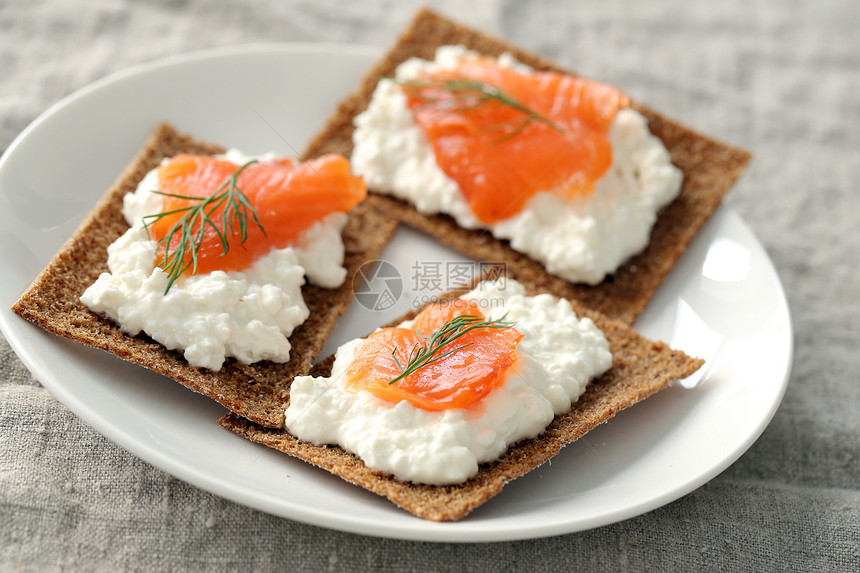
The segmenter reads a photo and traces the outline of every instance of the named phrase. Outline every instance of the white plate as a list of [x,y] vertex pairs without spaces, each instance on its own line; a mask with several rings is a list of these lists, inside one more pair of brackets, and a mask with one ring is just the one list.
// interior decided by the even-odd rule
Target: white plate
[[[708,360],[702,372],[623,413],[569,447],[550,464],[508,485],[503,493],[459,523],[439,524],[415,518],[382,499],[282,454],[244,440],[220,428],[214,421],[225,411],[215,403],[157,375],[93,349],[50,335],[14,316],[9,309],[119,173],[158,122],[166,120],[199,137],[254,152],[272,150],[291,155],[301,148],[370,66],[377,52],[363,48],[325,45],[281,45],[219,50],[168,59],[107,78],[79,91],[48,110],[19,136],[0,161],[0,265],[4,270],[0,324],[10,344],[35,376],[64,404],[102,434],[157,467],[212,493],[274,514],[322,526],[378,536],[455,542],[517,539],[565,533],[607,524],[646,512],[674,500],[710,480],[740,456],[761,433],[780,403],[791,363],[792,337],[789,315],[782,287],[764,250],[739,217],[726,207],[718,209],[635,326],[644,333]],[[329,347],[396,316],[427,291],[415,291],[417,275],[426,276],[435,262],[464,260],[413,231],[401,229],[385,255],[401,269],[407,293],[398,305],[381,314],[352,305]]]

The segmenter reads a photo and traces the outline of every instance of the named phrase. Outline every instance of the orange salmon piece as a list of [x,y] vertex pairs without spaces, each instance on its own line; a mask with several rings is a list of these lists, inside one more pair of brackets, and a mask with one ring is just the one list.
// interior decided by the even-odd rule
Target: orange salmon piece
[[[217,270],[242,270],[274,248],[284,248],[297,239],[302,232],[331,213],[348,211],[365,198],[367,190],[362,179],[351,174],[349,163],[343,156],[327,155],[298,165],[288,159],[250,164],[237,176],[236,185],[245,195],[258,216],[263,230],[258,227],[249,215],[247,226],[247,240],[241,243],[237,228],[232,235],[228,231],[229,251],[225,253],[217,233],[207,224],[198,252],[197,274]],[[206,156],[177,155],[157,169],[160,192],[189,197],[208,197],[224,189],[240,166],[228,161]],[[152,237],[160,243],[184,213],[177,213],[160,218],[149,226]],[[197,201],[165,196],[162,200],[162,213],[198,204]],[[219,207],[209,217],[218,228],[223,229],[223,207]],[[171,251],[177,248],[179,237],[171,239]],[[163,259],[165,247],[161,244],[158,255]]]
[[415,345],[425,343],[429,337],[448,321],[458,316],[468,315],[486,318],[474,301],[468,302],[459,300],[452,304],[432,305],[417,315],[412,328],[387,328],[371,334],[356,350],[354,361],[347,371],[347,387],[356,392],[363,389],[384,400],[395,403],[405,400],[415,407],[430,411],[466,408],[478,402],[504,381],[505,374],[517,359],[516,348],[523,336],[513,328],[478,328],[466,333],[440,348],[436,356],[455,350],[440,359],[424,366],[394,383],[388,383],[402,373],[392,355],[405,367],[409,360],[409,354]]
[[[530,198],[539,191],[551,191],[566,196],[587,195],[612,163],[612,149],[608,130],[618,110],[629,105],[628,97],[615,87],[584,78],[551,72],[524,73],[510,68],[505,68],[486,58],[474,57],[464,61],[457,69],[423,76],[403,86],[413,117],[428,136],[440,168],[458,184],[471,209],[480,220],[489,224],[508,218],[521,211]],[[447,80],[454,82],[475,82],[498,89],[505,95],[547,121],[536,120],[520,109],[489,98],[476,103],[477,91],[453,91],[444,87]]]

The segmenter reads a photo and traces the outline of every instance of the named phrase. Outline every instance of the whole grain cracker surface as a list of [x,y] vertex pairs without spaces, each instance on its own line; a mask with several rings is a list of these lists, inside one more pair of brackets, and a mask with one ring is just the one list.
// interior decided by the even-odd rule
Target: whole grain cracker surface
[[107,268],[107,247],[129,228],[122,215],[122,196],[135,190],[139,181],[164,158],[181,153],[210,154],[223,152],[223,147],[195,141],[164,124],[158,127],[137,156],[64,246],[12,308],[20,316],[51,332],[112,353],[119,357],[174,379],[189,388],[216,400],[233,412],[265,426],[282,427],[284,420],[283,404],[287,401],[289,383],[295,375],[306,373],[335,326],[337,318],[351,303],[353,278],[360,265],[378,257],[396,229],[396,223],[365,204],[360,204],[349,215],[343,234],[347,277],[341,288],[327,289],[308,284],[301,288],[311,316],[288,338],[292,346],[289,362],[282,364],[266,361],[245,366],[231,359],[217,372],[190,366],[179,351],[170,351],[144,334],[130,337],[113,321],[90,311],[78,298]]
[[[505,262],[510,275],[521,282],[544,289],[560,297],[579,300],[586,306],[629,324],[640,314],[676,262],[744,170],[751,157],[747,151],[721,143],[685,127],[642,104],[633,102],[633,106],[647,118],[650,131],[662,140],[670,153],[672,162],[684,172],[684,182],[680,196],[660,213],[647,248],[627,261],[612,275],[596,286],[573,284],[547,272],[540,263],[510,248],[508,242],[494,238],[487,230],[463,230],[448,215],[423,215],[406,202],[376,193],[368,201],[393,218],[419,229],[442,243],[479,260]],[[384,57],[371,69],[356,91],[342,102],[325,127],[309,145],[311,155],[334,152],[349,156],[352,151],[353,118],[366,108],[380,78],[393,75],[397,65],[411,57],[433,59],[438,46],[460,44],[486,55],[495,56],[507,52],[534,69],[568,72],[541,57],[458,24],[426,8],[421,11]]]
[[[669,347],[665,343],[648,340],[619,321],[591,312],[590,316],[608,338],[614,362],[609,371],[589,384],[586,391],[567,413],[556,417],[543,434],[511,446],[499,460],[481,465],[477,475],[462,484],[435,486],[404,482],[367,467],[358,457],[335,445],[318,445],[300,440],[283,429],[264,428],[234,415],[225,416],[218,422],[224,427],[243,437],[276,449],[330,472],[347,481],[384,497],[416,516],[435,521],[453,521],[461,519],[499,493],[508,482],[533,470],[559,454],[562,448],[613,417],[622,410],[648,397],[673,381],[685,378],[699,369],[704,362]],[[316,376],[329,376],[333,362],[333,356],[316,365],[310,374]],[[544,292],[541,288],[528,288],[529,296]],[[413,311],[390,325],[415,317]]]

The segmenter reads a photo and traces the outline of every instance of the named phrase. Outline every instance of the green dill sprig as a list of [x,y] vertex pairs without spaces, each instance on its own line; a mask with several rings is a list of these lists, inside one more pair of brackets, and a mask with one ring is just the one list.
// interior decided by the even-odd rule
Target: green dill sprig
[[[230,239],[238,234],[239,245],[247,241],[249,221],[255,224],[265,233],[257,213],[246,196],[237,185],[237,179],[241,172],[257,160],[251,160],[240,167],[209,197],[186,196],[154,190],[152,192],[163,196],[197,202],[196,204],[142,217],[147,232],[150,225],[165,217],[183,213],[159,243],[159,248],[164,247],[163,267],[169,278],[165,295],[174,283],[189,267],[195,273],[198,262],[198,253],[203,241],[206,226],[214,230],[222,247],[222,257],[230,251]],[[220,227],[212,220],[212,215],[223,207]],[[179,238],[175,249],[170,249],[175,237]],[[190,256],[190,260],[186,261],[186,256]]]
[[[523,114],[522,118],[512,120],[492,127],[493,130],[510,129],[507,133],[496,139],[495,143],[503,142],[520,134],[533,122],[542,123],[561,133],[563,129],[559,124],[517,101],[514,97],[496,86],[484,82],[462,78],[431,78],[427,80],[395,80],[401,87],[411,90],[411,95],[422,101],[422,105],[437,105],[442,109],[453,112],[463,112],[475,109],[488,102],[494,101],[519,111]],[[433,93],[438,91],[450,93],[452,97],[446,98],[434,96]]]
[[432,336],[428,337],[418,334],[426,341],[415,344],[409,352],[406,366],[402,365],[396,354],[397,348],[392,349],[392,356],[401,374],[389,381],[389,385],[393,384],[423,367],[440,360],[459,350],[469,346],[474,343],[468,343],[440,352],[444,348],[470,331],[481,328],[492,328],[496,329],[511,328],[517,323],[505,320],[508,314],[506,313],[498,319],[486,319],[473,315],[463,315],[452,318],[441,326]]

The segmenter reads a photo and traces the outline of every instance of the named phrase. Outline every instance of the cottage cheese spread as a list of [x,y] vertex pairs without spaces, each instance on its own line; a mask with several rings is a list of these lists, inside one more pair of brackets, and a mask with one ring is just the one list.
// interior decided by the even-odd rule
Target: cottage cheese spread
[[556,415],[567,411],[583,392],[589,380],[609,369],[612,362],[607,339],[589,318],[577,319],[569,302],[544,294],[529,298],[519,283],[509,280],[505,283],[485,282],[462,298],[477,300],[486,315],[497,318],[505,313],[524,337],[517,348],[519,359],[508,372],[504,382],[471,408],[431,412],[414,407],[405,400],[395,404],[380,399],[365,390],[353,393],[345,388],[345,374],[362,339],[354,340],[338,348],[331,375],[327,378],[297,377],[291,385],[290,405],[286,411],[286,428],[298,438],[320,444],[337,444],[359,456],[370,467],[393,475],[398,479],[437,485],[463,482],[478,471],[478,464],[498,458],[512,443],[540,434]]
[[[594,191],[585,197],[567,198],[548,191],[536,193],[522,211],[492,225],[483,224],[471,211],[457,184],[439,168],[431,145],[421,128],[414,122],[404,94],[394,81],[384,79],[379,82],[367,110],[356,117],[352,161],[353,171],[363,177],[369,188],[407,200],[425,214],[445,213],[453,217],[461,227],[470,229],[487,228],[496,238],[509,240],[511,247],[544,264],[548,271],[570,281],[597,284],[614,271],[628,258],[646,247],[658,211],[679,195],[682,173],[671,164],[668,152],[660,140],[649,133],[645,118],[633,109],[619,110],[610,129],[610,138],[613,148],[613,164],[604,176],[596,182]],[[423,73],[455,68],[462,59],[476,54],[459,45],[438,48],[435,61],[430,62],[413,58],[400,65],[395,73],[398,80],[411,80]],[[499,60],[500,65],[528,71],[528,67],[504,54]]]
[[[106,314],[132,336],[142,331],[169,349],[182,349],[189,364],[218,370],[229,355],[246,364],[262,360],[285,362],[289,359],[290,345],[288,338],[295,327],[307,319],[309,312],[300,292],[306,275],[311,282],[324,287],[337,287],[345,279],[346,271],[343,267],[344,248],[340,234],[348,216],[335,212],[305,231],[295,245],[282,249],[274,249],[241,272],[215,272],[179,278],[165,295],[169,276],[159,267],[155,267],[157,243],[150,238],[142,222],[142,216],[160,212],[160,198],[150,191],[158,188],[157,173],[155,169],[144,177],[136,191],[125,196],[123,213],[131,228],[108,248],[108,273],[103,273],[81,297],[82,302],[95,312]],[[251,159],[233,150],[222,156],[238,165]],[[256,158],[262,160],[273,158],[268,155]]]

